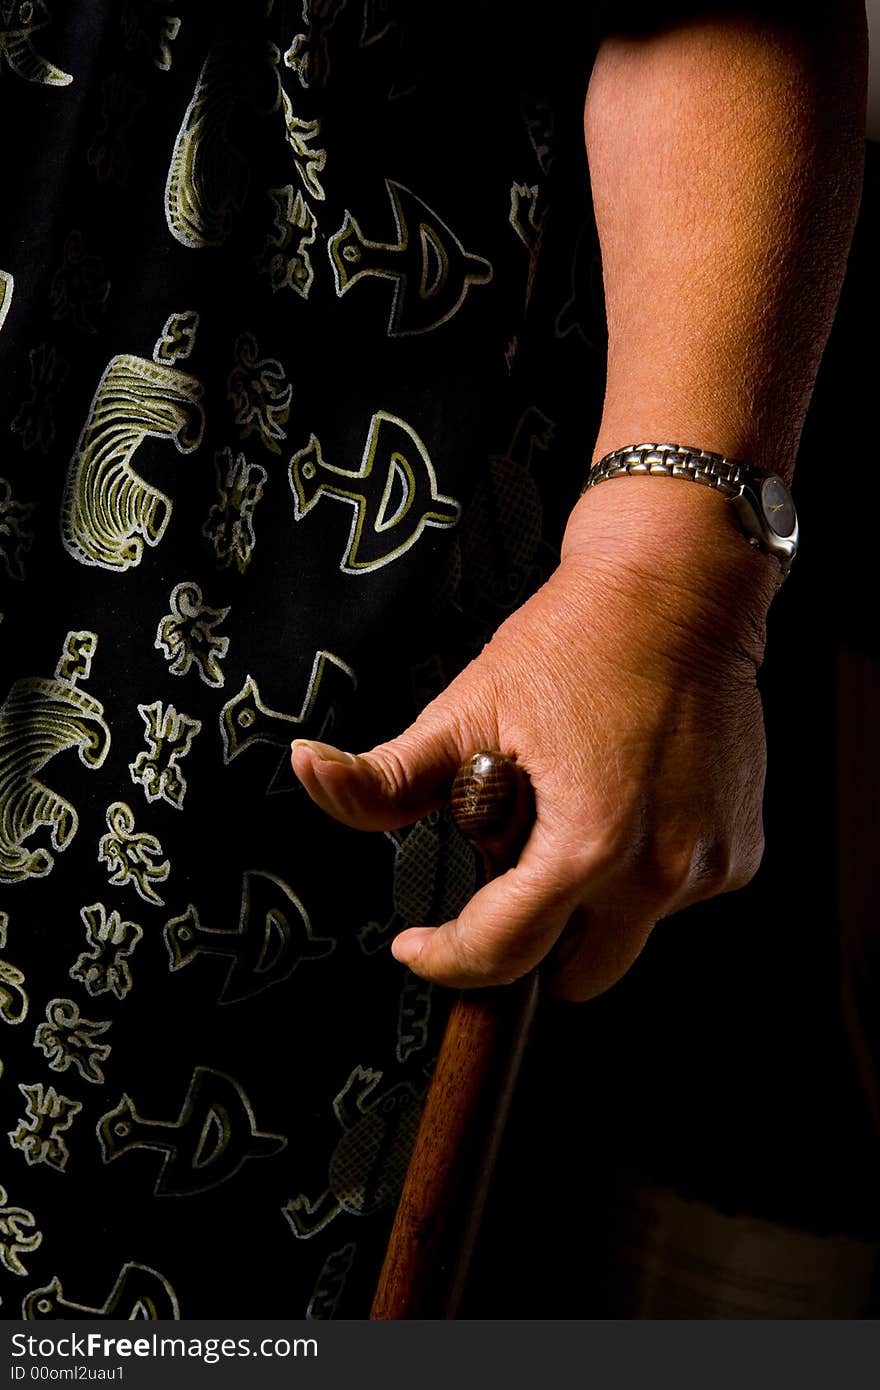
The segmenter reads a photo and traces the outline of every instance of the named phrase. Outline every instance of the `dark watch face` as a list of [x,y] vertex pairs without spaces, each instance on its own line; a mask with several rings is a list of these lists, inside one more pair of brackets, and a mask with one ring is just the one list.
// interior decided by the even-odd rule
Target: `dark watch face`
[[760,491],[761,506],[766,523],[774,533],[782,538],[790,536],[795,527],[796,517],[794,503],[788,490],[779,477],[771,476],[763,481]]

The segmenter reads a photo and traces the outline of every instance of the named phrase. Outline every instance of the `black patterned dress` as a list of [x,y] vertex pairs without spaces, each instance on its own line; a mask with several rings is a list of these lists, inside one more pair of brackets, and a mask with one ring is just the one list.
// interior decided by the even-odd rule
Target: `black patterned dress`
[[387,944],[405,921],[440,920],[473,885],[473,866],[441,816],[389,835],[360,835],[332,823],[311,804],[289,771],[290,739],[302,734],[361,749],[402,730],[547,574],[591,444],[602,387],[603,317],[580,122],[593,37],[551,4],[412,4],[366,0],[200,4],[189,0],[16,0],[0,3],[0,942],[0,1315],[14,1317],[364,1316],[436,1042],[443,1002],[391,958]]

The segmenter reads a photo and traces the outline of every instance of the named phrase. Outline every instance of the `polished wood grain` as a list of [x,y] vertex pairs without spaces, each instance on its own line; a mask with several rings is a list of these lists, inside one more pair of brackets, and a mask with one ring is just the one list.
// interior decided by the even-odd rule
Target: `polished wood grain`
[[[453,1006],[432,1078],[371,1313],[371,1319],[454,1318],[461,1298],[487,1192],[537,1000],[537,972],[511,984],[494,989],[464,992]],[[455,822],[482,854],[487,876],[497,875],[513,864],[535,818],[531,786],[525,773],[512,761],[495,752],[479,752],[462,765],[449,798]]]

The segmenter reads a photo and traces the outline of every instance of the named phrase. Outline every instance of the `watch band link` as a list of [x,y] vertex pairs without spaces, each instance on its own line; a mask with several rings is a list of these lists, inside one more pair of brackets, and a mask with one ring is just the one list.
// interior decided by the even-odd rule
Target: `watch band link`
[[590,469],[581,494],[602,481],[619,476],[646,474],[686,478],[712,488],[728,498],[738,496],[749,475],[749,470],[744,463],[709,451],[692,449],[681,445],[645,443],[621,448],[605,456]]

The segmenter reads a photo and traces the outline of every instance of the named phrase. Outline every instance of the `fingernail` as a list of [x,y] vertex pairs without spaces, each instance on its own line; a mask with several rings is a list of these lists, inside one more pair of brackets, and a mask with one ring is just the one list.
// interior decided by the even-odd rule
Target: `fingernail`
[[301,747],[305,747],[319,759],[323,761],[333,762],[347,766],[353,766],[357,760],[353,755],[332,745],[318,741],[300,738],[293,740],[291,746],[292,750]]
[[417,960],[421,952],[420,948],[397,947],[392,945],[392,954],[399,963],[407,967],[412,968]]
[[409,928],[403,934],[393,939],[391,947],[392,955],[402,964],[412,967],[421,955],[427,940],[437,930],[433,928]]

